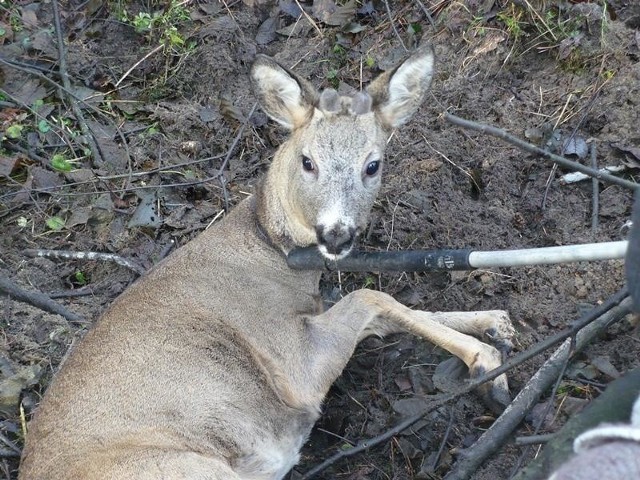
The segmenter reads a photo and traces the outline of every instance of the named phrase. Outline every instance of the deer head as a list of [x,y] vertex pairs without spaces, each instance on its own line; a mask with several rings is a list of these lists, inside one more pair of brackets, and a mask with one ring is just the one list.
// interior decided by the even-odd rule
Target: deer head
[[257,55],[251,74],[255,92],[264,111],[273,119],[292,133],[277,151],[268,174],[258,193],[258,220],[273,242],[286,253],[293,247],[317,244],[321,253],[329,259],[340,259],[348,254],[360,232],[366,227],[370,211],[380,186],[385,146],[391,131],[407,122],[423,102],[433,74],[434,56],[431,48],[422,48],[394,69],[381,75],[371,83],[367,89],[352,96],[343,96],[333,89],[326,89],[320,93],[307,81],[297,76],[268,56]]

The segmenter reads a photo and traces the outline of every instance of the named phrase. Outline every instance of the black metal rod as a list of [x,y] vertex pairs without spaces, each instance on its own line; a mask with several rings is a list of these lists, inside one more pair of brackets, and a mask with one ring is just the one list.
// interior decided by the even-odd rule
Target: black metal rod
[[289,253],[287,261],[290,268],[298,270],[312,270],[364,272],[372,271],[381,272],[398,271],[413,272],[465,270],[472,270],[478,268],[509,267],[570,263],[572,262],[620,259],[624,258],[628,247],[628,241],[596,243],[534,248],[513,250],[477,251],[466,249],[408,250],[404,251],[366,252],[354,251],[346,257],[336,261],[327,260],[315,246],[294,250]]
[[416,272],[462,270],[472,270],[473,268],[469,263],[469,254],[473,251],[469,249],[463,249],[457,250],[449,249],[402,251],[368,252],[353,252],[348,256],[337,261],[331,261],[322,256],[317,247],[308,247],[293,250],[287,257],[288,266],[293,269],[300,270],[320,270],[333,271],[337,270],[354,272],[409,271]]

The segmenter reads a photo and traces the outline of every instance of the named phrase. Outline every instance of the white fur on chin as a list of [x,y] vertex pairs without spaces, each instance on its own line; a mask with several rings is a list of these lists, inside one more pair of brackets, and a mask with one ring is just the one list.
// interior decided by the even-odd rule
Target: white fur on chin
[[319,244],[318,248],[321,254],[327,259],[334,262],[342,259],[348,256],[352,250],[353,246],[350,246],[349,249],[345,250],[339,254],[335,254],[328,252],[326,246]]

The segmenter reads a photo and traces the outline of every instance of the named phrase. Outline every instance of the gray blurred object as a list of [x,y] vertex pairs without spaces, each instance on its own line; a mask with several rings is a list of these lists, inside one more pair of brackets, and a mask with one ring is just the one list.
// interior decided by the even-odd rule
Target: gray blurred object
[[640,189],[636,191],[634,208],[632,214],[632,225],[628,241],[629,241],[625,262],[626,276],[629,292],[633,300],[633,307],[635,312],[640,312]]
[[576,454],[549,478],[549,480],[621,480],[640,479],[640,398],[637,398],[633,407],[629,424],[616,424],[606,423],[585,432],[576,438],[573,445]]
[[[513,480],[625,480],[640,479],[640,427],[639,422],[640,368],[637,368],[610,383],[605,391],[577,415],[571,417],[563,427],[545,447],[540,454],[525,467],[520,470]],[[633,423],[629,424],[630,415]]]

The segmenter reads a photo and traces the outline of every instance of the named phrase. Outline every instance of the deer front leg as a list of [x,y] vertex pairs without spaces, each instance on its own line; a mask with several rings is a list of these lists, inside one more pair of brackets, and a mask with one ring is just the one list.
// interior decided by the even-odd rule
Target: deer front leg
[[[509,333],[513,331],[504,326],[508,323],[508,317],[504,311],[434,313],[412,310],[401,304],[385,293],[365,289],[351,293],[326,312],[309,320],[313,342],[317,348],[313,361],[315,368],[328,368],[332,371],[330,383],[338,376],[351,356],[358,342],[368,336],[374,335],[383,336],[391,333],[408,332],[415,334],[448,351],[462,360],[469,368],[471,376],[478,376],[501,365],[502,355],[497,349],[465,333],[460,332],[452,327],[477,335],[485,335],[487,329]],[[494,380],[492,384],[485,386],[479,390],[489,404],[499,403],[503,404],[508,395],[507,377],[503,375]]]

